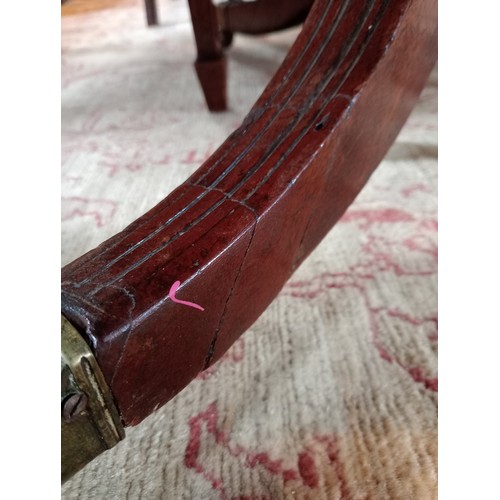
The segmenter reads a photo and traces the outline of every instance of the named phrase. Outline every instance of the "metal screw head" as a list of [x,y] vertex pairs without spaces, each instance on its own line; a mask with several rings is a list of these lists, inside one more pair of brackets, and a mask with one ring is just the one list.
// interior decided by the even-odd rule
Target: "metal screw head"
[[63,418],[67,421],[69,421],[73,419],[79,415],[85,410],[87,405],[88,399],[85,393],[81,392],[75,393],[67,397],[63,404],[62,413]]

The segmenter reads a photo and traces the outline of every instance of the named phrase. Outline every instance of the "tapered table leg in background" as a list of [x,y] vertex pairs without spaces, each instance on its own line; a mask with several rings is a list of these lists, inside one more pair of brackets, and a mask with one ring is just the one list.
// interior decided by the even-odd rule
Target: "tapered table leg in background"
[[150,26],[154,26],[158,25],[158,18],[157,11],[156,0],[144,0],[145,2],[145,6],[147,25]]
[[227,62],[223,51],[221,27],[218,17],[218,10],[211,0],[189,0],[189,5],[197,49],[197,58],[194,64],[197,75],[204,94],[207,105],[210,111],[223,111],[227,109],[227,94],[226,90],[227,72]]

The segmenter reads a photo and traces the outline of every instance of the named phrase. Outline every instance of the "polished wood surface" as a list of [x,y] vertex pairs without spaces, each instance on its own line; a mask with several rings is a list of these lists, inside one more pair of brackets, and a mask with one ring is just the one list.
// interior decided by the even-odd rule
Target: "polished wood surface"
[[432,0],[388,0],[352,1],[316,0],[303,29],[284,62],[243,123],[193,175],[162,202],[117,235],[62,269],[62,313],[77,327],[90,344],[113,393],[125,424],[135,425],[186,386],[201,371],[215,362],[267,307],[289,277],[346,210],[384,156],[410,112],[436,59],[437,33],[437,6]]

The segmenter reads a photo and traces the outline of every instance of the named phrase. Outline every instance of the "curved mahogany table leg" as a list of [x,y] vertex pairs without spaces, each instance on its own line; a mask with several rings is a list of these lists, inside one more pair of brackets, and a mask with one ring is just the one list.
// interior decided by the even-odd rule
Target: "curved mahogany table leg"
[[290,276],[347,209],[384,156],[408,116],[437,58],[437,8],[434,0],[317,0],[288,56],[243,123],[195,173],[164,200],[117,235],[62,269],[62,312],[88,342],[112,392],[125,426],[135,425],[182,390],[200,371],[214,363],[266,308]]

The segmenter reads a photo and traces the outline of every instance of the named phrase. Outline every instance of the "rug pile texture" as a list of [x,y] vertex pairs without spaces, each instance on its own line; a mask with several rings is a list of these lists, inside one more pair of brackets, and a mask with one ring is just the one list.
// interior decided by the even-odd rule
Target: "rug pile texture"
[[[182,393],[135,428],[128,429],[126,440],[97,459],[62,487],[63,499],[402,499],[427,500],[437,498],[437,71],[433,72],[415,109],[391,150],[353,205],[296,273],[263,315],[215,366],[198,376]],[[142,3],[62,18],[62,261],[64,265],[111,236],[160,201],[195,170],[240,123],[278,67],[299,29],[256,38],[237,36],[229,54],[229,112],[208,114],[191,64],[196,55],[186,1],[166,0],[159,2],[161,25],[153,29],[146,28]]]

